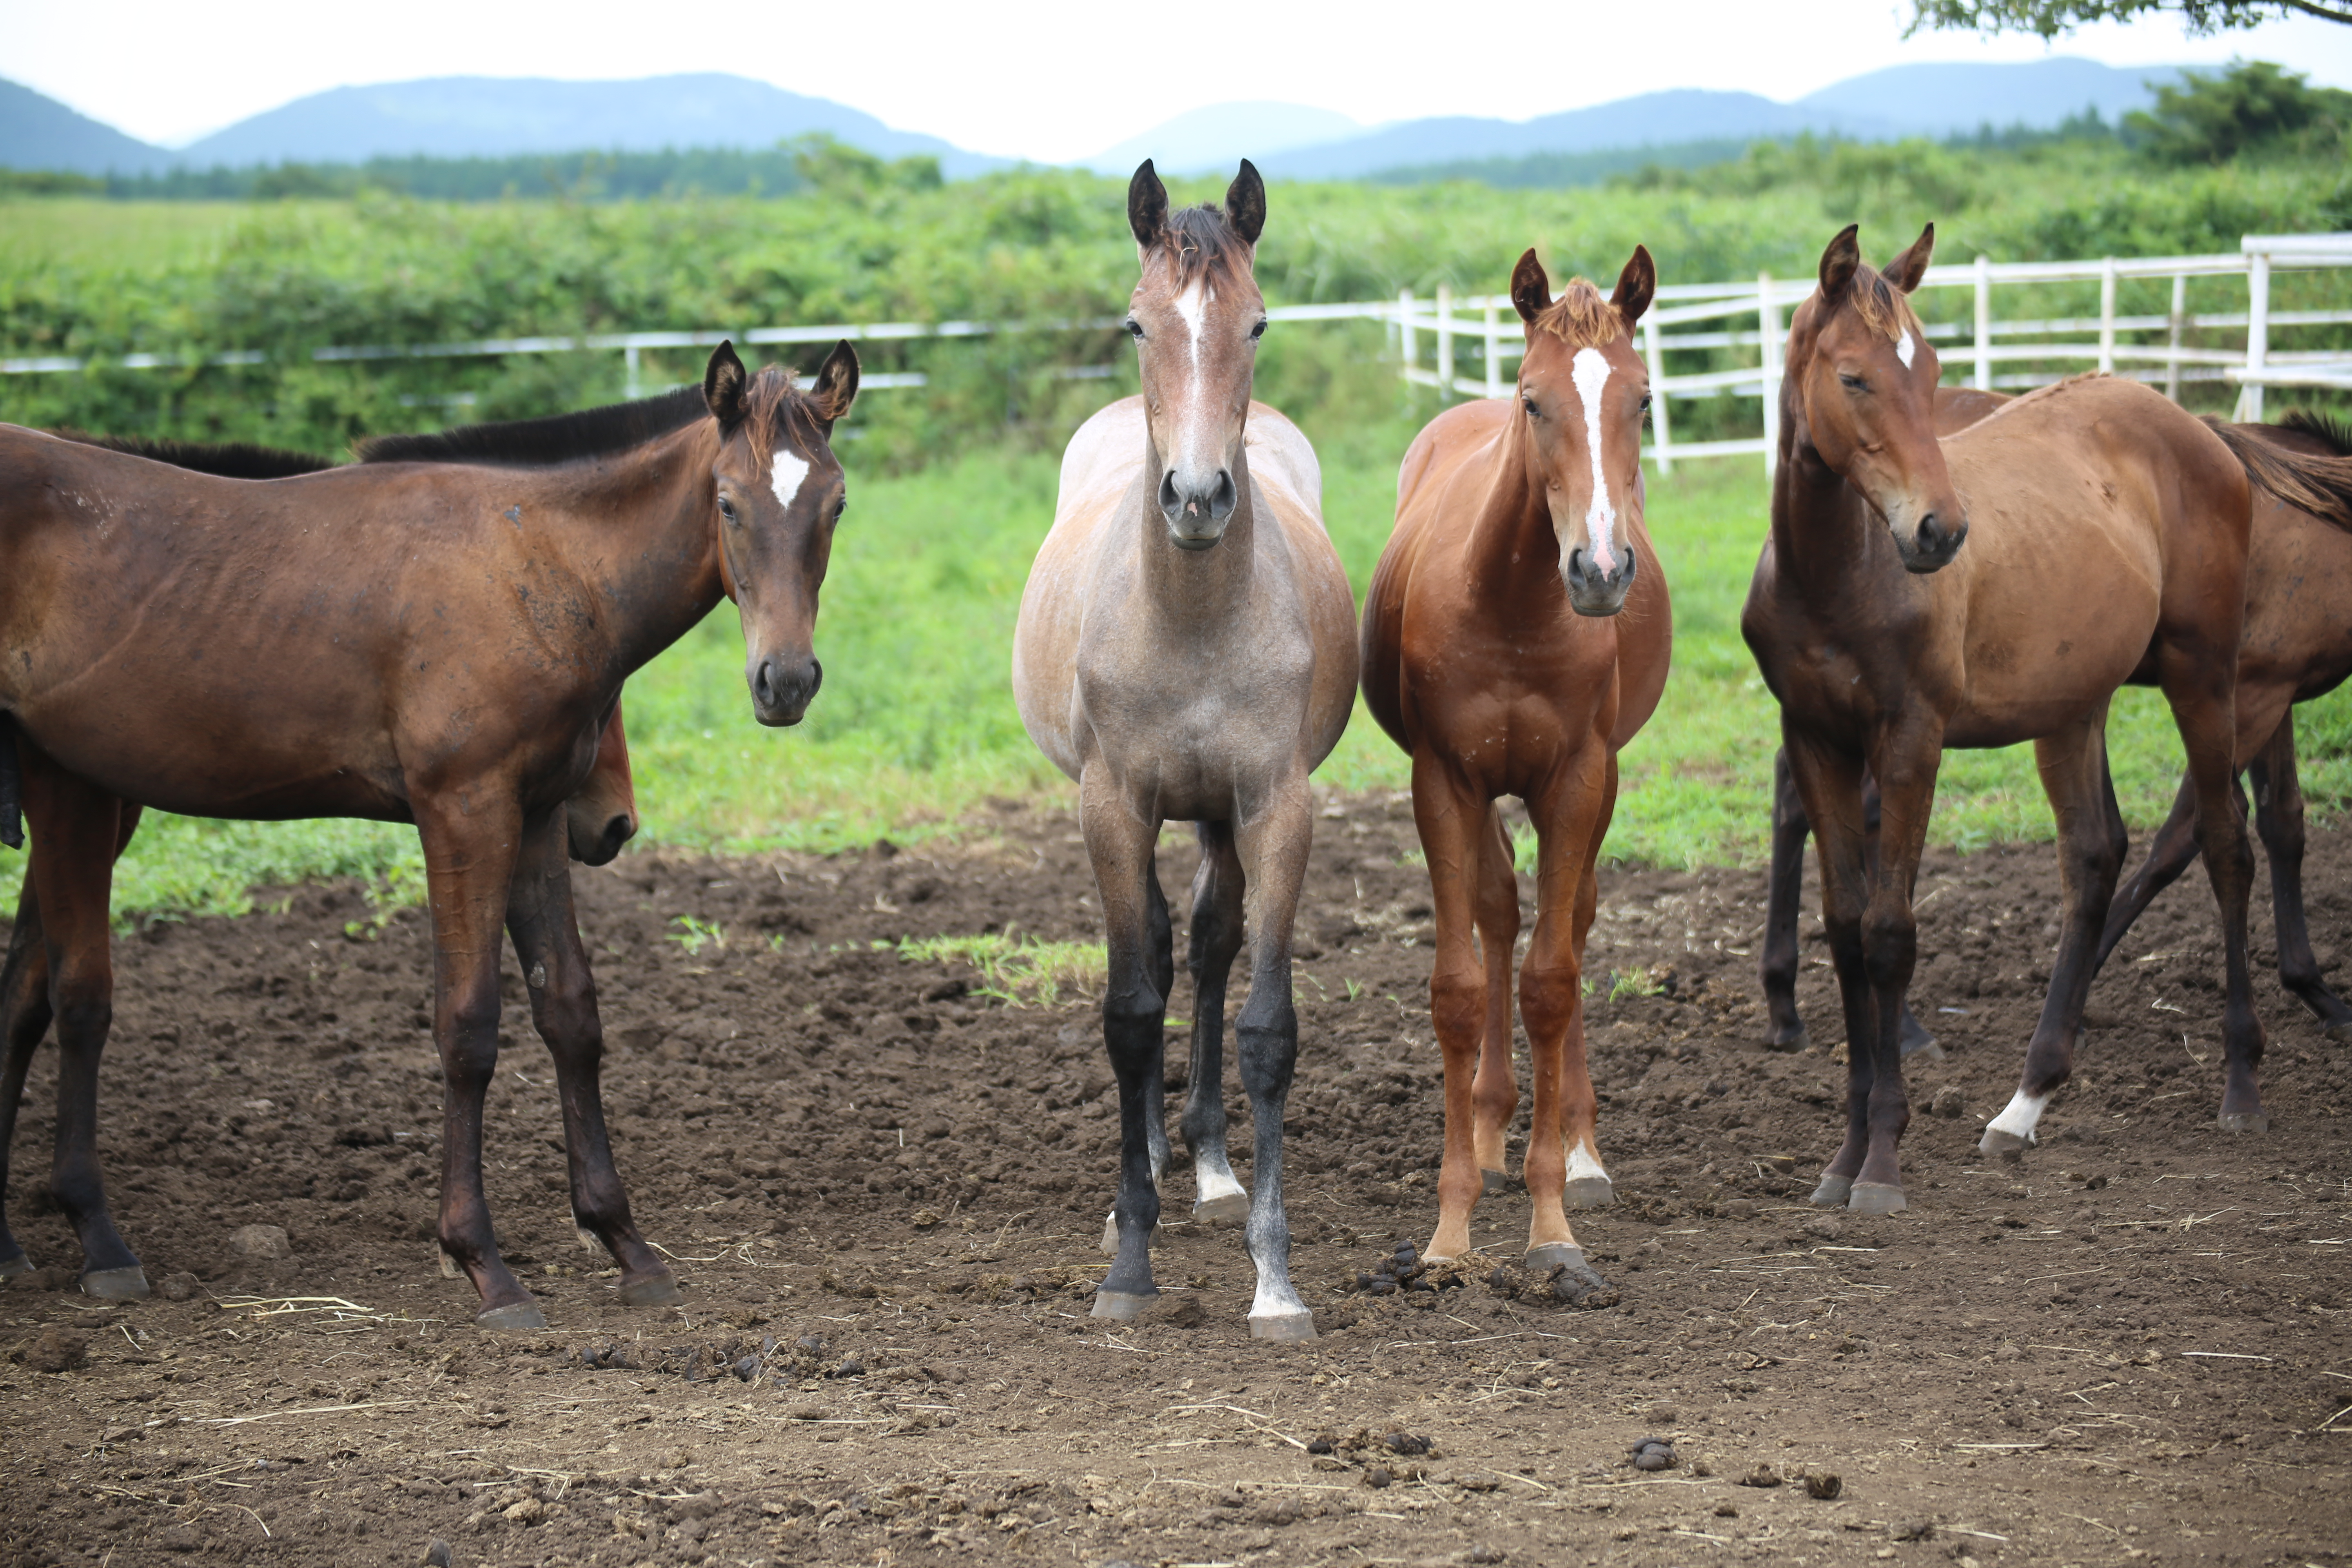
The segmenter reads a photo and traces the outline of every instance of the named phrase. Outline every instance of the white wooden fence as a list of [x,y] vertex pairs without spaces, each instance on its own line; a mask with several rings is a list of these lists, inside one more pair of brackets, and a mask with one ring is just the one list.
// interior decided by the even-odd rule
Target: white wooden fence
[[[2261,419],[2269,386],[2352,389],[2352,346],[2299,348],[2274,346],[2273,334],[2352,324],[2352,309],[2273,310],[2270,292],[2275,273],[2352,268],[2352,234],[2244,237],[2238,254],[2100,260],[1940,266],[1929,269],[1914,300],[1946,366],[1980,388],[2032,386],[2088,367],[2158,383],[2176,399],[2184,381],[2225,381],[2238,384],[2237,418]],[[1777,444],[1777,389],[1786,312],[1812,291],[1811,280],[1779,280],[1764,274],[1753,281],[1663,285],[1641,328],[1654,395],[1651,457],[1665,470],[1678,458],[1760,453],[1769,470]],[[1507,296],[1454,298],[1444,285],[1431,302],[1403,291],[1396,300],[1276,307],[1267,313],[1277,323],[1371,319],[1388,323],[1402,378],[1448,396],[1503,396],[1524,346],[1524,331]],[[630,396],[642,394],[645,351],[709,347],[728,337],[751,346],[967,338],[1008,331],[1112,330],[1118,318],[1082,321],[847,323],[502,338],[432,344],[320,347],[308,356],[317,363],[507,356],[586,351],[621,352]],[[1680,443],[1673,439],[1672,402],[1724,395],[1759,400],[1759,435]],[[2089,282],[2100,285],[2096,317],[2001,320],[1994,310],[1996,287]],[[125,369],[176,368],[191,362],[181,356],[138,353],[106,360],[65,356],[0,359],[0,374],[69,374],[102,365]],[[2117,284],[2144,278],[2170,279],[2170,310],[2163,315],[2117,315]],[[2190,279],[2244,278],[2243,310],[2189,312]],[[1675,374],[1666,356],[1704,352],[1756,363]],[[921,372],[867,373],[860,388],[878,390],[925,385]],[[1971,319],[1935,320],[1945,290],[1972,291]],[[250,365],[267,362],[260,351],[227,351],[195,357],[200,365]],[[2183,342],[2191,334],[2244,332],[2243,348],[2200,347]],[[1116,365],[1067,366],[1054,374],[1071,379],[1113,378]],[[1423,363],[1423,340],[1433,349],[1433,365]],[[1700,331],[1668,330],[1721,322]],[[1476,366],[1465,374],[1465,350]]]

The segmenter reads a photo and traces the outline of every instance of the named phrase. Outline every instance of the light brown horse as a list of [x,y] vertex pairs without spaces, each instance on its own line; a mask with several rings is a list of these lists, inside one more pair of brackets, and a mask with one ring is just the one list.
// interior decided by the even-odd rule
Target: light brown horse
[[1534,1205],[1526,1259],[1539,1270],[1567,1266],[1570,1290],[1596,1288],[1563,1206],[1607,1204],[1614,1193],[1595,1143],[1595,1100],[1586,1064],[1580,984],[1585,942],[1596,910],[1594,870],[1616,798],[1618,753],[1654,711],[1667,674],[1673,628],[1667,586],[1645,528],[1639,446],[1650,390],[1633,330],[1655,294],[1653,259],[1638,247],[1608,300],[1582,278],[1570,280],[1556,302],[1534,249],[1520,258],[1510,288],[1528,341],[1514,396],[1449,408],[1418,436],[1402,464],[1396,527],[1372,579],[1362,624],[1363,689],[1370,711],[1412,758],[1415,816],[1432,881],[1437,949],[1431,983],[1432,1014],[1445,1070],[1444,1147],[1431,1258],[1454,1259],[1470,1250],[1469,1216],[1482,1191],[1501,1188],[1506,1129],[1516,1109],[1510,980],[1520,911],[1511,845],[1495,802],[1507,794],[1524,799],[1538,833],[1537,921],[1519,980],[1519,1004],[1529,1043],[1535,1102],[1523,1175]]
[[[2246,472],[2214,432],[2146,386],[2109,377],[2084,377],[2031,394],[1939,443],[1933,413],[1940,364],[1906,299],[1928,266],[1933,226],[1880,274],[1863,264],[1851,226],[1824,249],[1818,291],[1794,313],[1782,387],[1770,540],[1743,612],[1743,633],[1781,708],[1783,742],[1820,847],[1825,921],[1841,985],[1849,1046],[1848,1130],[1813,1198],[1874,1214],[1904,1208],[1897,1143],[1909,1117],[1900,1068],[1898,1013],[1916,960],[1912,894],[1943,750],[2032,742],[2059,824],[2065,914],[2050,991],[2013,1105],[1987,1128],[1985,1148],[2018,1145],[2065,1076],[2126,838],[2106,772],[2103,725],[2114,689],[2138,675],[2162,687],[2181,732],[2196,797],[2198,835],[2215,889],[2227,952],[2225,1127],[2262,1123],[2255,1069],[2263,1041],[2245,962],[2250,850],[2231,789],[2235,665],[2244,611],[2250,502]],[[1879,781],[1884,817],[1877,867],[1868,868],[1860,786],[1864,767]]]
[[856,394],[856,360],[845,342],[804,394],[780,370],[751,377],[728,344],[713,354],[701,388],[571,416],[366,443],[357,466],[260,483],[215,478],[0,426],[0,696],[33,835],[29,868],[60,1052],[60,1154],[52,1188],[83,1243],[86,1289],[133,1295],[144,1279],[107,1211],[94,1146],[98,1062],[110,1016],[109,874],[131,806],[244,818],[346,816],[415,823],[424,846],[436,952],[434,1030],[446,1083],[440,1247],[478,1289],[485,1327],[538,1327],[543,1315],[499,1257],[481,1183],[482,1107],[498,1053],[499,925],[511,933],[563,1103],[574,1220],[619,1262],[625,1302],[674,1299],[673,1275],[638,1234],[611,1159],[598,1084],[602,1043],[592,976],[572,910],[564,805],[591,773],[624,679],[731,595],[741,611],[755,716],[771,724],[797,722],[819,685],[810,637],[844,486],[828,436]]
[[1160,1095],[1164,1015],[1174,975],[1170,918],[1153,861],[1162,823],[1192,821],[1202,849],[1191,923],[1192,1066],[1182,1128],[1196,1164],[1196,1215],[1227,1216],[1244,1201],[1225,1157],[1222,1045],[1226,973],[1247,936],[1251,950],[1249,994],[1236,1023],[1239,1066],[1254,1118],[1255,1151],[1246,1235],[1258,1281],[1248,1321],[1259,1339],[1313,1339],[1312,1317],[1291,1283],[1281,1178],[1282,1116],[1298,1048],[1290,958],[1293,922],[1312,837],[1308,773],[1336,745],[1349,717],[1357,674],[1351,591],[1321,521],[1319,469],[1306,438],[1279,414],[1249,399],[1256,345],[1266,314],[1250,268],[1266,213],[1263,183],[1244,160],[1223,205],[1171,211],[1149,160],[1131,181],[1128,213],[1142,266],[1126,323],[1137,344],[1143,393],[1097,414],[1074,437],[1065,457],[1055,517],[1024,589],[1012,663],[1014,695],[1030,737],[1079,785],[1081,822],[1101,898],[1109,953],[1102,1026],[1120,1098],[1120,1155],[1116,1258],[1095,1297],[1096,1317],[1134,1318],[1157,1293],[1149,1260],[1166,1149]]
[[[2326,982],[2312,948],[2301,885],[2305,820],[2291,707],[2333,691],[2352,669],[2352,515],[2341,492],[2350,468],[2282,479],[2262,458],[2265,447],[2322,458],[2352,457],[2352,437],[2313,416],[2292,416],[2282,425],[2215,426],[2255,479],[2250,536],[2247,617],[2240,649],[2235,702],[2237,759],[2252,779],[2256,824],[2271,868],[2278,965],[2282,983],[2309,1008],[2330,1038],[2352,1037],[2352,1010]],[[1806,1040],[1794,1000],[1801,857],[1810,829],[1783,752],[1776,761],[1769,898],[1760,965],[1769,1019],[1768,1044],[1792,1050]],[[2151,841],[2146,861],[2115,895],[2094,963],[2100,968],[2149,903],[2197,858],[2193,787],[2185,778],[2169,815]],[[1939,435],[1961,430],[2008,397],[1968,389],[1938,388],[1935,404]],[[1913,1019],[1906,1002],[1901,1023],[1905,1058],[1934,1041]],[[1864,823],[1874,835],[1879,809],[1874,780],[1865,780]]]

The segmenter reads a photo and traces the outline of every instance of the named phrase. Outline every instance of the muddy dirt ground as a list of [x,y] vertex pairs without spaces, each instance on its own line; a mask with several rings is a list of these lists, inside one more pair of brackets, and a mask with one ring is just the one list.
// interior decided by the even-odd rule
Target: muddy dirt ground
[[[1429,909],[1402,800],[1327,802],[1302,925],[1300,1076],[1289,1109],[1295,1271],[1323,1332],[1303,1347],[1247,1338],[1252,1273],[1237,1230],[1189,1224],[1191,1172],[1179,1152],[1156,1264],[1166,1298],[1131,1327],[1087,1316],[1114,1169],[1115,1101],[1088,1002],[1007,1007],[876,942],[1003,930],[1094,938],[1092,885],[1068,815],[1009,806],[954,847],[751,862],[633,857],[580,879],[608,1019],[608,1106],[642,1227],[679,1261],[683,1308],[628,1310],[571,1236],[550,1077],[509,976],[508,1048],[492,1103],[489,1186],[509,1258],[543,1298],[550,1331],[501,1338],[473,1328],[471,1290],[436,1273],[438,1095],[419,916],[354,941],[355,889],[295,889],[276,913],[160,926],[121,942],[103,1143],[119,1218],[162,1293],[118,1309],[79,1296],[68,1227],[43,1202],[52,1078],[37,1068],[7,1196],[37,1271],[0,1293],[0,1559],[25,1564],[245,1562],[501,1563],[1072,1562],[1077,1563],[2340,1563],[2352,1553],[2350,1063],[2264,973],[2269,1135],[2218,1132],[2218,954],[2200,875],[2167,895],[2097,984],[2081,1072],[2021,1165],[1979,1160],[1974,1136],[2012,1086],[2054,932],[2055,869],[2046,847],[1933,857],[1925,873],[1921,1006],[1951,1056],[1916,1069],[1906,1163],[1910,1213],[1863,1220],[1803,1202],[1835,1137],[1838,1025],[1822,944],[1806,944],[1810,1051],[1767,1053],[1753,972],[1761,874],[1612,872],[1591,957],[1592,1051],[1619,1204],[1576,1218],[1617,1303],[1581,1310],[1499,1289],[1482,1263],[1455,1288],[1370,1295],[1356,1279],[1433,1223],[1439,1067],[1426,1016]],[[2324,963],[2342,958],[2352,902],[2352,829],[2315,830],[2308,878]],[[1485,1201],[1475,1231],[1498,1261],[1525,1243],[1525,1194]],[[290,1257],[240,1255],[233,1231],[279,1226]],[[1171,832],[1161,875],[1181,895],[1193,855]],[[1643,1437],[1671,1439],[1673,1468],[1632,1468]]]

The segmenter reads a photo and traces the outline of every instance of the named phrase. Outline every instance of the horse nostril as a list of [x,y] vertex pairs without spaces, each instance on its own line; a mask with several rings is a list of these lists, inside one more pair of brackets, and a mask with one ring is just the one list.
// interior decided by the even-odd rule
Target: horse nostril
[[604,842],[615,850],[633,837],[636,830],[636,825],[627,814],[616,814],[609,819],[604,832]]

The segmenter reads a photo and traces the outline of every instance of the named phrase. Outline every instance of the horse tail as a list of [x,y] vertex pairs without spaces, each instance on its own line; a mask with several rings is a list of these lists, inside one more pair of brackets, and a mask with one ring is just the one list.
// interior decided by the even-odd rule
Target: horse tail
[[2352,457],[2311,455],[2282,449],[2263,436],[2264,426],[2230,424],[2209,418],[2207,422],[2242,465],[2251,480],[2284,503],[2308,513],[2341,530],[2352,533]]
[[16,723],[12,715],[0,710],[0,845],[19,850],[23,847],[22,815],[22,775],[16,739]]

